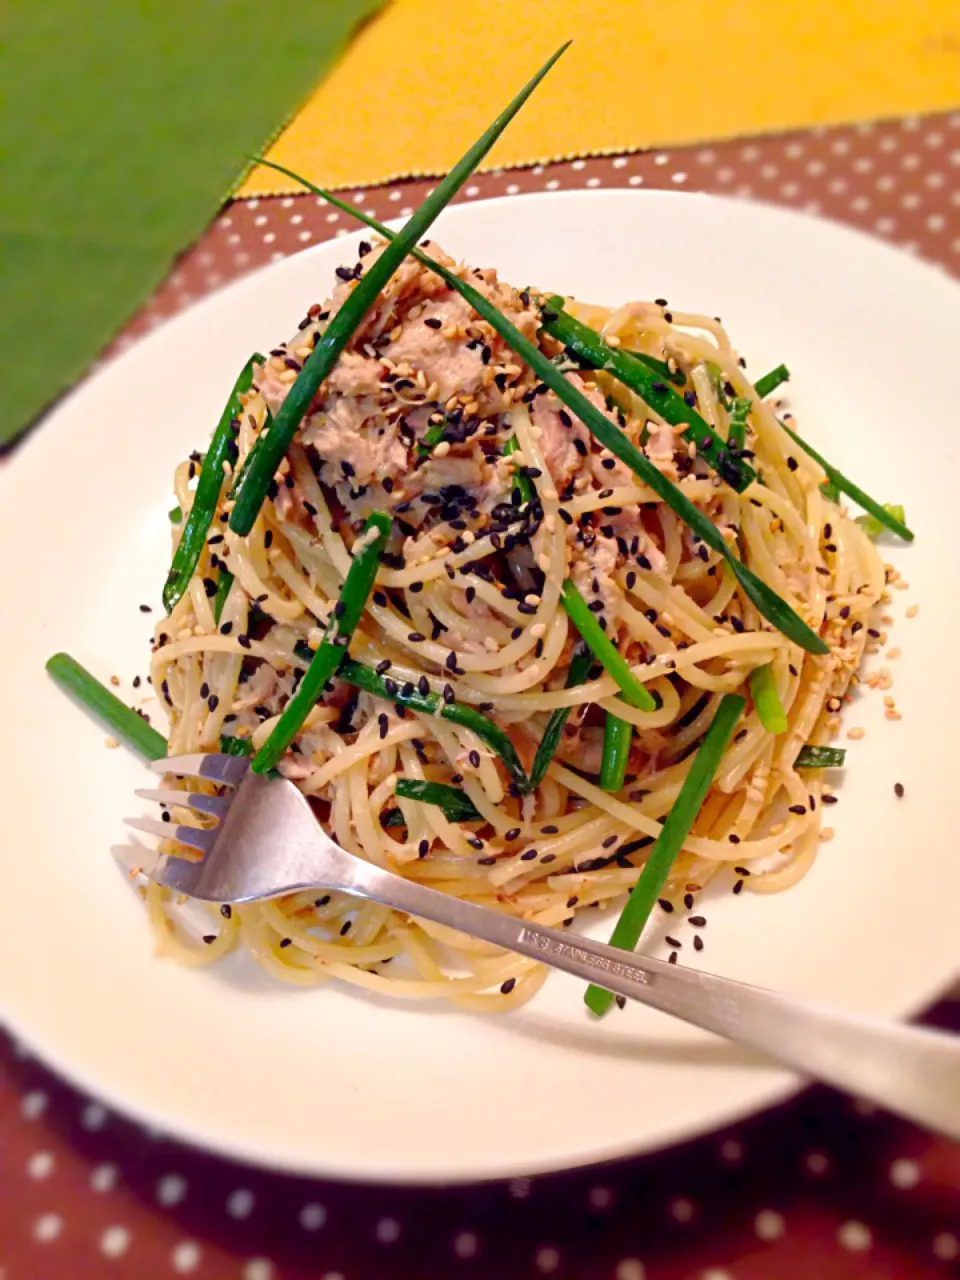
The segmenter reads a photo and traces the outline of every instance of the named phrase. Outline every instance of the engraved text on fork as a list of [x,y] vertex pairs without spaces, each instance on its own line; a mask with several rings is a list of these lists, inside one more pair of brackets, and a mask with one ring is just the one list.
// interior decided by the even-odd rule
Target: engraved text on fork
[[643,985],[652,985],[653,981],[650,975],[643,973],[632,966],[606,957],[596,955],[580,946],[564,941],[558,941],[525,928],[520,931],[519,942],[534,946],[539,950],[553,957],[570,959],[611,975],[629,979]]

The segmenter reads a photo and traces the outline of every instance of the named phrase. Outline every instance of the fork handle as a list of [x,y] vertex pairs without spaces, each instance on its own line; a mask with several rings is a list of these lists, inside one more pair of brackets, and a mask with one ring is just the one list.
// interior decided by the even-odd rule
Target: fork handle
[[353,858],[341,888],[403,911],[429,919],[567,972],[761,1052],[804,1074],[869,1100],[956,1139],[960,1138],[960,1036],[882,1020],[778,994],[773,991],[635,954],[459,899]]

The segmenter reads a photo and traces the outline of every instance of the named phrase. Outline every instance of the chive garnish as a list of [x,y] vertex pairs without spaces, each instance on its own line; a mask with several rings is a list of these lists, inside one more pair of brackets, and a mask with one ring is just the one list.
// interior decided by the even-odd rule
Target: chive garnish
[[[666,817],[646,863],[624,907],[611,938],[611,946],[634,951],[649,916],[661,893],[675,861],[702,805],[745,703],[741,695],[725,694],[721,701],[716,714],[691,764],[672,808]],[[597,1016],[606,1012],[614,998],[613,994],[592,983],[585,992],[585,1003]]]
[[752,669],[749,679],[749,686],[756,710],[763,726],[768,732],[778,735],[787,731],[788,725],[787,717],[777,690],[774,678],[772,664],[766,664]]
[[643,711],[654,711],[657,705],[652,695],[634,674],[629,664],[610,639],[572,581],[568,578],[563,584],[561,598],[565,610],[582,638],[617,684],[626,700],[632,705]]
[[365,608],[380,562],[380,554],[390,533],[392,522],[387,513],[376,511],[369,516],[359,539],[339,597],[339,606],[334,609],[321,642],[314,654],[300,682],[266,741],[253,758],[251,769],[259,773],[266,773],[275,766],[300,729],[328,682],[336,673],[347,653],[347,646]]
[[605,721],[599,784],[603,790],[613,792],[619,791],[624,784],[633,728],[631,724],[608,712]]
[[482,816],[468,796],[456,787],[446,784],[402,777],[397,780],[395,793],[398,797],[410,799],[438,806],[449,821],[456,822],[474,822],[483,820]]
[[870,513],[881,525],[890,530],[906,541],[912,541],[915,535],[905,524],[881,504],[877,502],[833,466],[820,454],[785,423],[780,419],[780,425],[792,440],[821,466],[834,490],[845,493],[866,511]]
[[800,749],[794,761],[794,768],[838,768],[843,767],[845,761],[846,749],[827,746],[820,746],[807,744]]
[[157,760],[167,756],[167,743],[163,736],[140,715],[125,704],[78,662],[67,653],[57,653],[46,662],[46,669],[59,685],[74,695],[81,703],[99,716],[113,733],[148,759]]
[[193,502],[180,538],[162,593],[163,603],[169,614],[188,586],[200,557],[210,525],[214,517],[225,477],[224,464],[237,455],[233,426],[242,411],[241,397],[252,385],[254,364],[263,363],[265,357],[255,352],[249,359],[236,380],[202,463]]

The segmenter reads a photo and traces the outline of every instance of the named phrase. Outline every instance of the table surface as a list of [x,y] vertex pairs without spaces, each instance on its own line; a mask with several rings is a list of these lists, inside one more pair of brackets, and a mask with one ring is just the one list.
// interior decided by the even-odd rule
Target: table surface
[[[545,1276],[618,1280],[937,1280],[960,1275],[960,1148],[819,1087],[771,1112],[674,1150],[607,1167],[483,1186],[428,1190],[343,1186],[252,1170],[202,1154],[135,1126],[59,1081],[23,1048],[0,1034],[0,1280],[62,1280],[67,1276],[132,1278],[192,1275],[201,1280],[380,1280],[389,1277],[517,1280]],[[459,196],[463,201],[536,190],[623,186],[711,191],[773,201],[852,223],[960,274],[960,113],[658,152],[584,160],[479,176]],[[310,196],[238,201],[226,207],[104,358],[205,293],[257,266],[347,231],[347,220]],[[420,201],[430,182],[405,182],[351,194],[379,218],[405,214]],[[960,1000],[933,1009],[930,1020],[960,1032]]]

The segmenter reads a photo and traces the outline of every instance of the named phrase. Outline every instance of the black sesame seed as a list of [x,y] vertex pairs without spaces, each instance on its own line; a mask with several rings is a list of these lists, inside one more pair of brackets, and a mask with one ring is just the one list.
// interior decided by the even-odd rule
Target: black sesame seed
[[895,794],[898,798],[902,798],[905,793],[905,789],[902,783],[896,782],[894,785],[894,790]]
[[208,945],[214,943],[217,939],[217,935],[213,934],[203,935],[203,942]]
[[658,899],[658,904],[665,913],[673,913],[675,909],[673,904],[669,899],[663,898]]
[[700,915],[688,917],[688,923],[695,927],[705,927],[707,922],[705,917]]
[[694,950],[699,952],[704,949],[704,941],[701,935],[695,935],[693,939],[693,944]]
[[512,992],[516,984],[516,978],[512,977],[502,983],[500,989],[502,994],[507,995]]
[[429,841],[426,839],[422,839],[419,844],[418,849],[418,856],[421,858],[425,858],[429,851]]
[[745,883],[743,879],[738,879],[735,883],[732,890],[734,894],[738,894],[742,892],[744,884]]

